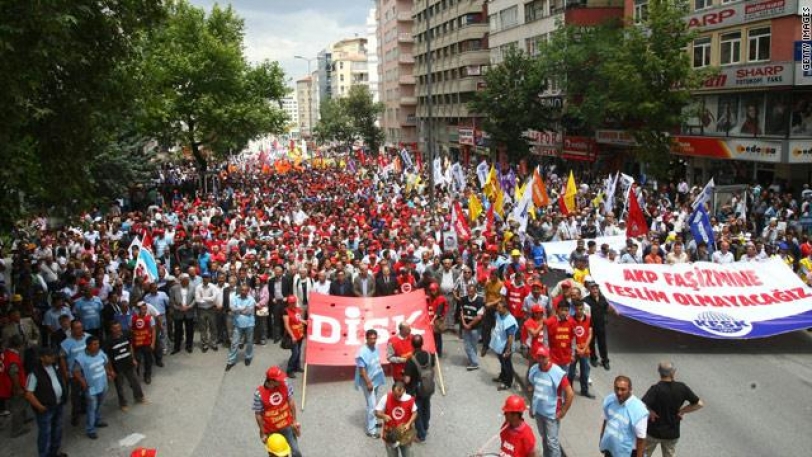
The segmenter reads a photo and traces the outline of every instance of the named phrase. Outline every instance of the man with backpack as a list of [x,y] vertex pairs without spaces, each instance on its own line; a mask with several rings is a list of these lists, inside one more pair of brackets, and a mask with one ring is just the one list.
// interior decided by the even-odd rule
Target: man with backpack
[[431,397],[435,390],[435,376],[434,369],[437,361],[434,356],[423,349],[423,336],[414,334],[411,339],[413,354],[406,364],[403,381],[406,385],[406,391],[414,397],[417,406],[416,433],[416,442],[426,441],[431,413]]

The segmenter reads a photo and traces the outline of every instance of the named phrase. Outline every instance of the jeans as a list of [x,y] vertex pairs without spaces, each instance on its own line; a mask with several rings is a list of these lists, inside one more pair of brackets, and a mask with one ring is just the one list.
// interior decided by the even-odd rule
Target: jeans
[[39,457],[49,457],[57,455],[61,447],[63,428],[63,410],[64,408],[62,404],[49,408],[43,413],[36,412],[35,416],[38,428],[37,444]]
[[154,353],[156,363],[157,362],[161,362],[163,358],[164,351],[168,349],[169,345],[168,336],[168,323],[166,315],[159,315],[157,318],[160,324],[160,329],[156,328],[157,333],[156,338],[156,347]]
[[418,416],[415,422],[416,432],[417,438],[424,441],[427,437],[431,415],[431,397],[421,398],[423,397],[415,397],[416,404],[418,409],[417,412]]
[[411,444],[407,445],[401,445],[396,448],[391,447],[389,444],[385,444],[386,451],[387,453],[387,457],[411,457],[412,455],[411,448]]
[[216,344],[227,344],[229,337],[230,333],[228,327],[227,311],[223,309],[216,312]]
[[198,324],[201,342],[203,348],[216,345],[216,311],[212,308],[207,309],[198,309]]
[[477,348],[480,336],[480,330],[478,329],[467,330],[463,329],[464,350],[468,358],[469,364],[472,366],[479,366]]
[[70,383],[71,414],[72,421],[77,420],[80,415],[84,413],[85,407],[85,392],[76,378],[71,378]]
[[26,430],[25,426],[25,422],[28,417],[29,404],[22,395],[13,395],[8,401],[8,407],[11,414],[10,416],[11,422],[10,433],[13,438]]
[[483,318],[482,323],[482,336],[483,350],[487,351],[489,348],[492,330],[495,324],[495,310],[491,308],[486,308]]
[[102,421],[100,410],[105,398],[105,392],[104,391],[98,394],[91,394],[86,391],[85,394],[87,411],[86,412],[86,433],[95,433],[97,425]]
[[300,368],[301,364],[300,360],[301,356],[302,345],[305,339],[301,339],[298,341],[293,343],[291,350],[291,355],[288,361],[287,368],[287,373],[289,374],[293,373]]
[[255,330],[252,337],[254,342],[258,344],[266,342],[267,336],[267,329],[269,316],[263,316],[255,315]]
[[567,377],[572,385],[575,375],[576,368],[580,368],[579,379],[581,393],[588,393],[589,387],[588,381],[591,368],[588,356],[577,356],[569,366]]
[[663,439],[655,438],[650,435],[648,435],[646,439],[646,450],[645,455],[649,457],[653,457],[657,446],[660,445],[662,454],[663,457],[676,457],[676,446],[679,439]]
[[597,360],[598,351],[596,353],[596,348],[598,349],[602,361],[609,361],[608,356],[608,351],[606,341],[606,331],[604,325],[596,326],[593,325],[593,338],[590,342],[590,352],[592,360]]
[[141,346],[135,348],[135,354],[134,354],[137,359],[141,369],[141,373],[144,377],[145,380],[151,378],[153,361],[153,352],[149,346]]
[[561,449],[558,436],[559,434],[560,421],[556,419],[551,419],[536,413],[535,418],[539,433],[542,438],[543,457],[561,457]]
[[504,385],[511,386],[514,379],[514,370],[511,355],[499,354],[500,370],[499,378]]
[[366,431],[368,434],[372,434],[376,432],[376,422],[375,409],[377,401],[377,394],[378,388],[376,385],[371,392],[364,385],[361,388],[365,400],[366,414]]
[[190,351],[193,347],[194,335],[194,318],[185,318],[183,319],[177,319],[174,323],[174,351],[179,351],[185,335],[185,348]]
[[233,332],[231,343],[231,347],[228,355],[227,364],[235,364],[236,362],[240,342],[243,335],[245,336],[245,360],[250,360],[253,358],[254,342],[253,338],[254,326],[242,328],[235,326]]
[[117,394],[119,406],[122,407],[127,406],[127,402],[124,390],[124,384],[125,378],[133,392],[133,396],[137,402],[143,401],[144,395],[139,381],[136,375],[133,367],[129,367],[129,368],[117,370],[114,382]]
[[291,448],[291,457],[302,457],[302,454],[299,448],[298,444],[298,440],[294,432],[293,427],[287,427],[276,432],[284,436],[288,443]]

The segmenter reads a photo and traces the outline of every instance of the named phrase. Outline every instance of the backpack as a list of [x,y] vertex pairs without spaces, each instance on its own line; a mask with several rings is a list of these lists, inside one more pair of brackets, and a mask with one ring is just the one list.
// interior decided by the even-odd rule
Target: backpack
[[427,398],[433,395],[435,391],[435,382],[434,369],[431,365],[431,354],[429,354],[429,360],[425,366],[420,365],[415,356],[411,357],[417,369],[420,380],[419,379],[416,395],[421,398]]

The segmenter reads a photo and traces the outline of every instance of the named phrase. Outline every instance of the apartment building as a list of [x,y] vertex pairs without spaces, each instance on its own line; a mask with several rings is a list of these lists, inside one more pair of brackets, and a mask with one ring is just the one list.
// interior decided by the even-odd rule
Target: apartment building
[[364,37],[355,37],[342,40],[334,44],[331,49],[331,97],[344,97],[348,94],[351,87],[355,85],[369,85],[369,75],[367,59],[367,39]]
[[378,25],[377,12],[377,8],[370,8],[366,23],[367,53],[368,85],[374,103],[380,102],[379,87],[379,62],[377,32]]
[[298,121],[299,117],[298,110],[298,101],[296,97],[292,96],[289,96],[284,98],[280,101],[282,110],[285,112],[289,120],[289,124],[296,126],[296,130],[298,130]]
[[[812,176],[812,89],[812,16],[800,17],[798,0],[692,0],[690,14],[685,18],[690,28],[698,31],[698,35],[688,50],[692,66],[697,69],[715,68],[716,72],[695,92],[694,105],[690,107],[690,119],[681,128],[673,152],[685,161],[688,175],[696,182],[703,182],[714,176],[718,185],[757,181],[770,184],[776,178],[806,184]],[[637,22],[647,14],[647,0],[626,0],[626,14]]]
[[296,81],[296,99],[298,107],[298,119],[297,123],[300,133],[303,138],[309,138],[312,133],[313,122],[311,107],[311,92],[312,80],[310,76],[307,76]]
[[380,79],[378,86],[380,101],[385,105],[381,120],[381,127],[385,136],[385,145],[391,147],[417,149],[418,134],[416,113],[417,101],[415,94],[416,81],[414,74],[414,60],[413,53],[414,39],[412,35],[413,20],[412,15],[414,0],[376,0],[377,26],[376,32],[378,61],[377,72]]
[[[476,150],[482,139],[475,136],[481,121],[478,114],[470,111],[468,104],[482,83],[482,77],[490,65],[488,38],[488,8],[486,0],[415,0],[412,11],[414,19],[412,33],[414,37],[413,54],[415,62],[414,73],[417,79],[417,115],[420,132],[419,149],[426,152],[427,133],[430,127],[432,141],[438,154],[464,158]],[[431,101],[431,115],[429,115],[429,101]]]

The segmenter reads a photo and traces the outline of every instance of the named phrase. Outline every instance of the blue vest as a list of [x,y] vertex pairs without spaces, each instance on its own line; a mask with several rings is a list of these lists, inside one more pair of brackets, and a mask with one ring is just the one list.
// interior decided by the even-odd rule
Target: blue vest
[[360,368],[366,369],[367,376],[371,381],[374,387],[382,386],[385,382],[385,378],[380,359],[380,355],[377,347],[371,350],[365,343],[359,350],[356,361],[355,384],[356,388],[366,388],[364,381],[360,374]]
[[628,456],[636,446],[635,424],[649,415],[648,411],[644,403],[633,395],[623,404],[619,403],[615,394],[610,394],[604,401],[603,408],[604,414],[607,419],[603,436],[600,441],[600,451],[610,451],[613,456]]
[[89,299],[82,298],[76,302],[75,307],[76,312],[85,329],[92,330],[101,329],[101,313],[103,306],[101,300],[96,297],[92,297]]
[[541,245],[535,246],[535,244],[532,248],[532,255],[534,263],[536,267],[540,267],[546,263],[546,253],[544,247]]
[[76,358],[79,354],[84,353],[86,346],[86,340],[91,335],[84,333],[80,340],[76,340],[70,335],[61,343],[61,347],[65,354],[68,371],[72,371]]
[[84,350],[82,353],[78,355],[75,362],[81,369],[88,386],[88,393],[91,395],[97,395],[106,391],[107,387],[107,376],[105,366],[108,361],[106,354],[101,350],[93,357]]
[[496,321],[492,333],[490,343],[490,348],[498,354],[503,354],[509,335],[515,334],[518,325],[516,320],[510,313],[503,317],[498,313],[496,313]]
[[540,415],[549,419],[555,419],[558,400],[558,389],[562,380],[566,375],[565,371],[557,365],[553,364],[547,372],[540,369],[539,364],[535,364],[529,371],[528,377],[534,388],[531,406],[531,415]]

